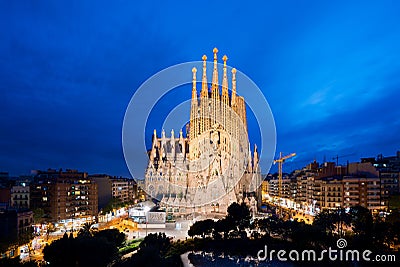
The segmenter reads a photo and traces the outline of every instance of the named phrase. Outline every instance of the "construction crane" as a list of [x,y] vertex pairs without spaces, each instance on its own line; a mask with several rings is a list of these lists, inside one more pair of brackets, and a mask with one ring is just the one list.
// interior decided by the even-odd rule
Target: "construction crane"
[[286,159],[296,156],[296,153],[292,153],[288,155],[284,156],[282,156],[282,152],[280,152],[280,154],[279,159],[274,160],[274,164],[278,163],[278,195],[279,203],[280,217],[282,217],[282,209],[281,205],[282,193],[282,172],[282,166]]
[[357,154],[355,153],[350,153],[352,154],[342,155],[337,155],[337,156],[332,158],[332,160],[335,160],[336,158],[336,166],[340,165],[338,164],[339,158],[343,158],[351,156]]

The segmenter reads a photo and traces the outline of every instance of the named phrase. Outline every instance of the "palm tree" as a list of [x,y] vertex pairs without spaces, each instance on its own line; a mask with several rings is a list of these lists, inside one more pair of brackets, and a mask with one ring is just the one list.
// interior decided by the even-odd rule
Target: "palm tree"
[[92,227],[94,224],[93,222],[88,222],[84,223],[80,230],[79,229],[78,236],[89,237],[93,236],[93,232]]

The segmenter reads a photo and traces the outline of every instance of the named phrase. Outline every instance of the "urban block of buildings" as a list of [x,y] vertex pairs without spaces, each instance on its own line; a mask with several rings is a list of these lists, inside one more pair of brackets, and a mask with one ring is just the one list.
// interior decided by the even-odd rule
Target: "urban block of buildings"
[[[17,244],[25,234],[29,235],[45,231],[48,223],[52,223],[59,230],[67,230],[78,229],[80,225],[88,221],[93,222],[98,221],[99,211],[114,200],[122,204],[135,204],[138,200],[138,188],[135,180],[107,175],[89,175],[85,172],[80,172],[76,170],[61,170],[49,169],[45,171],[35,170],[29,176],[11,177],[5,172],[0,173],[0,244]],[[10,257],[16,256],[18,252],[14,247],[8,251]]]
[[338,166],[333,162],[326,162],[321,165],[314,161],[302,169],[293,172],[284,176],[282,182],[282,197],[278,198],[279,190],[278,186],[279,184],[278,177],[273,175],[268,175],[264,180],[261,189],[263,202],[272,202],[290,208],[302,210],[312,214],[314,214],[323,209],[327,209],[348,208],[359,205],[374,211],[390,209],[389,202],[391,195],[400,195],[400,186],[399,182],[400,168],[400,151],[397,155],[392,157],[384,157],[380,155],[376,158],[362,158],[361,162],[353,163],[349,163],[345,166]]

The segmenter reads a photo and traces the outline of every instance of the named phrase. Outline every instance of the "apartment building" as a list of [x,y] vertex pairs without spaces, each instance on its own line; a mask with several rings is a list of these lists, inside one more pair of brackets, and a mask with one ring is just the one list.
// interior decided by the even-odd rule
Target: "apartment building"
[[12,186],[10,191],[11,195],[11,206],[15,208],[29,208],[30,206],[30,188],[28,185],[24,184],[22,185],[18,185]]
[[98,200],[97,185],[93,180],[89,178],[86,172],[79,172],[76,170],[71,170],[67,169],[66,171],[50,169],[46,171],[36,171],[36,175],[30,189],[31,191],[31,209],[40,208],[44,210],[47,220],[52,221],[85,219],[93,220],[98,213]]

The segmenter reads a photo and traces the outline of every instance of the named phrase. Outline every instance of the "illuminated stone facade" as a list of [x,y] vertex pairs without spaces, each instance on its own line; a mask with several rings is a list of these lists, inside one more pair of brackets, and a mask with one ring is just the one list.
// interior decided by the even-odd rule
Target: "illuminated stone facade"
[[[244,201],[250,192],[255,192],[261,183],[261,178],[256,145],[252,156],[248,139],[245,101],[243,97],[236,94],[236,69],[232,69],[232,83],[230,95],[228,90],[227,57],[223,57],[223,67],[222,94],[218,80],[217,49],[214,49],[214,64],[211,87],[208,83],[206,73],[207,57],[203,56],[203,68],[200,97],[197,93],[196,68],[192,69],[193,81],[190,117],[190,121],[187,128],[187,137],[181,129],[177,137],[173,129],[168,138],[163,130],[160,138],[154,129],[152,147],[149,153],[149,160],[145,175],[145,187],[150,196],[161,200],[161,206],[174,213],[183,215],[194,211],[205,212],[218,212],[225,213],[230,203]],[[253,197],[251,201],[256,201]]]

